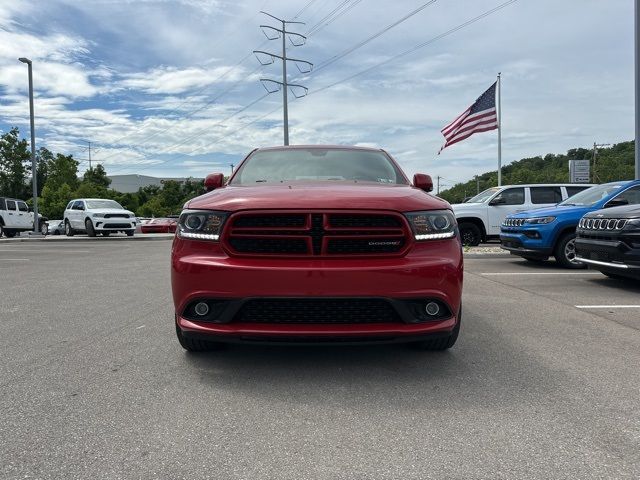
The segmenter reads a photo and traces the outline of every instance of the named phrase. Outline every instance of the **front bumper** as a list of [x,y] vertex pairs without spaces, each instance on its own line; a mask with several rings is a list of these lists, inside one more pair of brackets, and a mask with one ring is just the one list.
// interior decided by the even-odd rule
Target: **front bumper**
[[579,236],[576,240],[576,249],[577,259],[595,269],[636,278],[640,278],[640,248],[631,248],[632,242],[628,243],[622,240],[608,239],[607,240],[590,238],[586,239]]
[[[501,244],[501,248],[508,251],[512,254],[522,256],[526,256],[546,258],[553,254],[553,248],[544,243],[544,237],[540,234],[539,230],[526,230],[528,234],[521,228],[519,229],[514,228],[506,229],[503,226],[500,237]],[[530,238],[535,233],[540,238]]]
[[[177,325],[185,336],[204,336],[223,341],[281,341],[306,343],[310,341],[409,341],[423,336],[446,335],[457,325],[461,304],[463,265],[460,245],[457,239],[416,244],[404,257],[323,259],[281,258],[252,258],[230,257],[215,243],[191,241],[175,238],[172,255],[172,285]],[[400,320],[392,322],[324,323],[292,322],[284,317],[276,322],[249,322],[233,320],[233,308],[239,308],[248,299],[278,299],[283,297],[309,300],[377,298],[395,306],[419,299],[433,299],[446,305],[450,313],[446,318],[424,321],[412,319],[400,310]],[[232,306],[221,321],[197,321],[185,309],[197,299],[225,299]]]
[[118,231],[135,230],[136,226],[136,222],[132,221],[122,218],[104,218],[98,217],[93,219],[94,229],[101,232],[104,231]]

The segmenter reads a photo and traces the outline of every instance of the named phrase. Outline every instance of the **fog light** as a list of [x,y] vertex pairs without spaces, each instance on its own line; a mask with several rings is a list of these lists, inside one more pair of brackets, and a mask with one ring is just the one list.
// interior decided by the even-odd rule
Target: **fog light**
[[209,307],[207,303],[203,302],[200,302],[195,305],[194,309],[196,314],[200,316],[204,316],[208,314],[209,312]]
[[428,302],[425,308],[426,313],[430,316],[437,316],[440,311],[440,306],[435,302]]

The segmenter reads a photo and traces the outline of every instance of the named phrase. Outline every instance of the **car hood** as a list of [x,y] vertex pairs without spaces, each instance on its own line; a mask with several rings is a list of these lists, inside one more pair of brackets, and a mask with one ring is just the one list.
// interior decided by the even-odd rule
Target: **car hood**
[[408,185],[348,184],[306,183],[292,183],[290,184],[250,186],[227,186],[196,198],[187,203],[184,207],[192,209],[207,209],[227,211],[237,211],[249,209],[371,209],[390,210],[402,212],[450,208],[448,202]]
[[593,212],[588,216],[591,218],[640,218],[640,205],[624,205],[626,206],[621,206],[598,210]]
[[98,208],[99,209],[90,209],[91,214],[92,213],[107,214],[120,214],[125,213],[131,216],[134,216],[134,213],[130,211],[121,209],[117,209],[103,208],[102,209]]
[[472,203],[463,203],[453,204],[450,206],[454,209],[453,210],[457,212],[467,210],[473,210],[479,208],[477,207],[485,206],[486,208],[487,204],[486,203],[478,202],[474,202]]
[[571,216],[569,217],[577,216],[581,217],[585,213],[592,210],[595,207],[587,206],[555,206],[551,207],[545,207],[509,215],[510,218],[527,218],[551,216]]

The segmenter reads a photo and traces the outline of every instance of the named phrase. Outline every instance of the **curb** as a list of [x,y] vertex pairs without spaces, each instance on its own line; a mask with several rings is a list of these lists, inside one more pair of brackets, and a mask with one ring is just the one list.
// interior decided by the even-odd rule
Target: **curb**
[[0,239],[0,244],[7,243],[38,242],[58,243],[75,242],[87,242],[96,241],[100,242],[109,241],[164,241],[173,240],[175,234],[148,234],[144,236],[122,237],[76,237],[54,236],[50,236],[35,238],[24,237],[16,238],[4,238]]

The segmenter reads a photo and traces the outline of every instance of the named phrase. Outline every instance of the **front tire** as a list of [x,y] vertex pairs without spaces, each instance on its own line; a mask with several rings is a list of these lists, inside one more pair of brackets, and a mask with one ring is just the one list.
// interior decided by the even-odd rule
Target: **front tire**
[[70,222],[67,219],[65,222],[65,235],[69,237],[73,237],[75,235],[75,231],[71,226]]
[[48,224],[46,223],[44,223],[40,225],[40,232],[45,236],[49,234]]
[[134,232],[133,230],[129,230],[125,232],[127,236],[132,237],[134,236]]
[[108,237],[109,236],[111,232],[107,231],[103,231],[105,232],[102,232],[102,234],[104,237]]
[[218,342],[214,342],[186,337],[182,333],[180,328],[176,323],[176,334],[179,342],[182,347],[189,352],[201,352],[212,351],[221,349],[224,345]]
[[94,227],[93,224],[90,219],[86,219],[85,222],[85,228],[87,233],[89,237],[94,237],[96,236],[96,232]]
[[554,252],[554,256],[556,260],[562,267],[572,269],[583,269],[587,267],[584,263],[576,261],[575,240],[576,236],[575,232],[564,234],[558,241]]
[[462,244],[470,246],[476,246],[480,244],[482,239],[482,233],[479,227],[473,223],[463,222],[459,226]]

